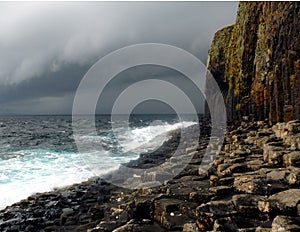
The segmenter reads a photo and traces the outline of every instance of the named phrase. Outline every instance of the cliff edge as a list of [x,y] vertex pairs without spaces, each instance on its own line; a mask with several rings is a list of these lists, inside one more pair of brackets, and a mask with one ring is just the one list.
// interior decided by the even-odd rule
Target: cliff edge
[[[296,119],[300,119],[300,11],[300,2],[240,2],[235,24],[222,29],[215,34],[209,53],[207,67],[216,80],[223,94],[227,110],[228,121],[239,120],[244,116],[249,116],[254,119],[259,120],[268,119],[270,123],[274,123]],[[207,95],[213,94],[207,89]]]

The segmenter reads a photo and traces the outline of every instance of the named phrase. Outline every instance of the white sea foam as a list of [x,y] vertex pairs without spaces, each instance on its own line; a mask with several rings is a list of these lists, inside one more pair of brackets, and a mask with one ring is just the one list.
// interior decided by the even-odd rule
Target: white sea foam
[[[94,175],[86,163],[83,158],[85,155],[96,158],[95,162],[99,164],[99,170],[102,170],[103,174],[109,172],[118,168],[118,165],[112,165],[109,161],[104,158],[106,154],[98,154],[94,156],[93,154],[81,154],[74,152],[59,151],[44,149],[34,149],[32,150],[21,150],[12,152],[9,159],[0,159],[0,209],[26,198],[34,193],[49,191],[54,188],[61,187],[81,182],[86,180]],[[194,124],[193,122],[185,122],[183,123],[168,124],[166,123],[155,125],[150,124],[149,126],[141,128],[135,128],[126,132],[120,136],[122,146],[125,152],[136,151],[143,152],[161,145],[167,138],[167,133],[181,127],[187,127]],[[136,153],[131,155],[113,155],[112,158],[119,163],[124,163],[139,157]],[[88,140],[103,141],[109,138],[93,137],[87,135],[83,138]]]
[[154,150],[160,147],[165,141],[169,139],[168,133],[177,129],[184,128],[195,124],[195,122],[186,122],[171,124],[165,122],[157,121],[146,127],[138,128],[132,130],[128,130],[125,134],[119,136],[120,140],[118,140],[123,148],[124,152],[133,152],[137,153],[146,152],[150,150]]
[[0,178],[0,208],[4,208],[4,207],[27,197],[34,193],[49,191],[56,187],[61,187],[75,183],[81,182],[92,176],[91,173],[82,161],[79,154],[73,153],[65,153],[48,150],[23,150],[16,152],[18,157],[1,161],[0,171],[1,175]]

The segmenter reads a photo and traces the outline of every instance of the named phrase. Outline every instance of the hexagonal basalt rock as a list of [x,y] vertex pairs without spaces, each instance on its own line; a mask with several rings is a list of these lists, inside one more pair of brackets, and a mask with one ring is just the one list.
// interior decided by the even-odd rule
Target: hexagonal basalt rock
[[284,166],[291,166],[300,167],[300,151],[293,151],[293,152],[286,154],[283,156],[283,162]]
[[300,202],[300,189],[288,189],[290,190],[283,191],[275,194],[269,197],[267,200],[263,201],[259,201],[259,209],[263,212],[274,214],[278,213],[276,212],[287,214],[292,214],[296,215],[297,213],[297,206]]
[[296,231],[300,231],[300,218],[298,217],[293,217],[281,215],[277,216],[276,216],[272,223],[272,232],[280,232],[291,231],[289,232]]
[[244,175],[236,177],[234,181],[234,186],[237,192],[248,193],[252,194],[263,195],[267,194],[270,190],[270,186],[267,183],[266,179],[256,174],[252,174],[254,175]]
[[237,213],[236,209],[232,201],[212,201],[205,204],[200,205],[196,210],[197,224],[200,229],[205,231],[210,230],[212,229],[214,222],[217,218],[220,218],[228,216],[236,215]]

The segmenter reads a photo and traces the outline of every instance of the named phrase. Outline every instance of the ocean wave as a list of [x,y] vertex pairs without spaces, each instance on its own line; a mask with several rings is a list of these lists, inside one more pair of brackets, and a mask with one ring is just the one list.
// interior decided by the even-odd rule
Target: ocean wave
[[[34,193],[50,191],[56,188],[65,186],[84,181],[95,175],[95,165],[97,168],[97,174],[105,174],[118,168],[120,164],[129,162],[130,160],[137,159],[141,153],[156,149],[164,143],[169,137],[169,132],[196,124],[193,122],[181,122],[170,123],[157,120],[149,124],[143,126],[135,127],[125,130],[121,127],[117,129],[117,135],[107,130],[98,136],[82,135],[81,139],[92,142],[101,143],[105,146],[106,150],[101,151],[93,150],[83,153],[75,151],[62,150],[62,146],[57,149],[42,148],[34,148],[14,150],[9,146],[0,151],[0,208],[10,205],[27,197]],[[69,133],[61,133],[64,130],[60,130],[61,135],[69,136]],[[107,155],[111,158],[107,159]],[[94,164],[92,168],[90,164]],[[28,127],[31,127],[28,123]]]

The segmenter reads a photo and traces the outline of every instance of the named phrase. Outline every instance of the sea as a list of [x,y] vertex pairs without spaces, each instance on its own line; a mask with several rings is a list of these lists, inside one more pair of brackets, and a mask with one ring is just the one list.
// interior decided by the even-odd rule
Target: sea
[[[92,170],[87,157],[91,157],[91,153],[79,152],[74,139],[72,123],[72,116],[58,115],[53,116],[0,116],[0,210],[35,193],[50,191],[56,188],[62,187],[85,181],[94,176],[95,172]],[[176,115],[130,115],[129,119],[121,116],[113,122],[110,115],[97,115],[95,118],[96,134],[81,134],[79,140],[85,142],[92,141],[100,144],[104,148],[101,152],[97,151],[97,156],[92,156],[98,160],[97,164],[102,173],[95,173],[98,175],[104,174],[117,169],[122,164],[138,158],[140,153],[148,152],[157,148],[170,138],[169,132],[196,124],[196,122],[186,117],[186,119],[180,121]],[[109,162],[106,156],[110,156],[115,162]],[[124,121],[128,120],[128,127],[124,128]],[[86,119],[86,124],[90,121]]]

